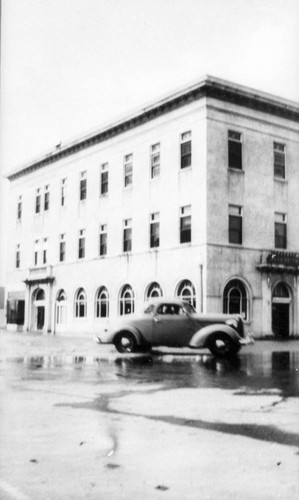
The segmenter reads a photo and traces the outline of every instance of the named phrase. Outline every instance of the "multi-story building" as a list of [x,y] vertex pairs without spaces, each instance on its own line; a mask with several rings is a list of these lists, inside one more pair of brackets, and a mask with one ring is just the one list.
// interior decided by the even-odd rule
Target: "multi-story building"
[[135,311],[149,298],[163,295],[184,297],[195,305],[198,311],[239,313],[257,336],[299,336],[299,324],[299,104],[211,77],[207,78],[74,142],[58,146],[55,150],[10,174],[10,228],[7,281],[8,327],[56,333],[93,334],[104,320]]

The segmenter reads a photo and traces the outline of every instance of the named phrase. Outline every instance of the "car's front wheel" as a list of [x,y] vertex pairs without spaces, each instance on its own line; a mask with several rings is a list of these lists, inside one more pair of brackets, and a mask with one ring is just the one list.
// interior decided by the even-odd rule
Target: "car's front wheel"
[[220,357],[222,358],[234,356],[239,351],[241,346],[235,342],[226,334],[221,332],[217,332],[211,336],[208,342],[208,347],[212,354],[216,357]]
[[136,351],[137,349],[137,343],[135,337],[129,332],[120,332],[117,336],[114,342],[114,344],[118,352],[123,353],[131,353]]

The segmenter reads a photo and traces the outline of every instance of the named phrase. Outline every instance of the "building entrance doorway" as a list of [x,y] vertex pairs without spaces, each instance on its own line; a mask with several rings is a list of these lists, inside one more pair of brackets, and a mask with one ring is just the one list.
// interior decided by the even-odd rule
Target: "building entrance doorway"
[[42,330],[44,326],[45,313],[45,309],[44,306],[38,306],[37,309],[37,328],[38,330]]
[[273,333],[276,338],[287,339],[290,334],[290,315],[291,297],[288,289],[286,285],[282,282],[277,284],[273,292],[272,303],[272,329]]
[[32,319],[31,328],[34,330],[43,330],[45,325],[45,292],[43,289],[39,288],[33,293],[32,314]]

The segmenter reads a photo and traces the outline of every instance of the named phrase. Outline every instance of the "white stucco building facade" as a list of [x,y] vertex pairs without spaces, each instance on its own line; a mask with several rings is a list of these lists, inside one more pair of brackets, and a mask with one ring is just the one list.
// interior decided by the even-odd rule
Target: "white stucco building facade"
[[299,335],[299,104],[211,77],[206,77],[199,82],[76,141],[59,146],[53,151],[11,173],[6,294],[8,329],[39,330],[45,333],[94,335],[100,323],[116,316],[138,310],[150,296],[183,296],[192,302],[199,312],[239,312],[258,337],[290,337]]

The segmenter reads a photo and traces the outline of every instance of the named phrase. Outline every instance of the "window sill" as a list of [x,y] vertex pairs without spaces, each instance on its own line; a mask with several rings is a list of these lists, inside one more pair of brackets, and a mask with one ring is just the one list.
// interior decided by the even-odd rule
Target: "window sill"
[[188,172],[192,171],[192,165],[187,167],[181,168],[179,170],[179,174],[181,174],[183,172]]
[[239,248],[243,248],[243,243],[234,243],[228,242],[228,245],[231,247]]
[[284,178],[274,177],[274,181],[276,181],[283,184],[288,184],[288,180]]
[[229,172],[243,175],[245,174],[245,171],[242,169],[235,168],[231,167],[228,167],[228,170]]

